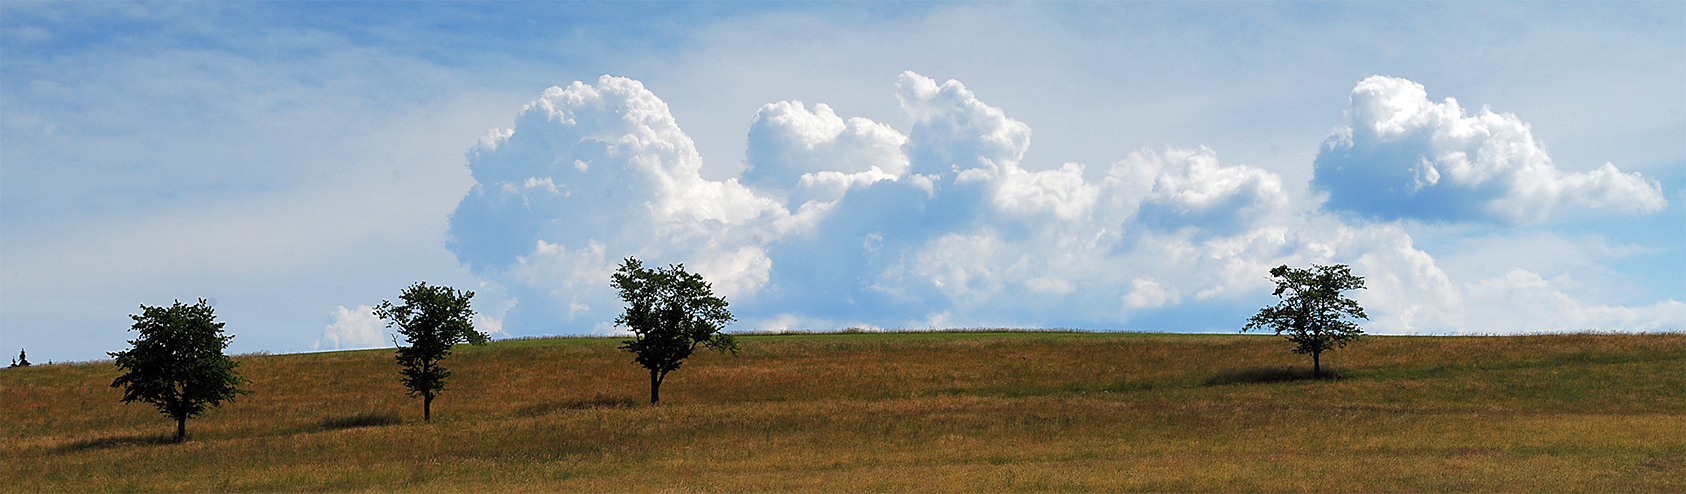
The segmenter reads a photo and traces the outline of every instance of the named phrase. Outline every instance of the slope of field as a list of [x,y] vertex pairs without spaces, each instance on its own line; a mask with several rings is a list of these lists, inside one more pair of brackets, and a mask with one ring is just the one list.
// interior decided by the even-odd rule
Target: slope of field
[[668,378],[661,407],[646,405],[647,377],[611,339],[514,340],[459,349],[447,363],[456,375],[434,406],[435,422],[422,423],[420,402],[403,394],[390,350],[240,357],[252,393],[189,422],[190,442],[169,445],[173,422],[144,404],[122,405],[109,362],[0,370],[0,408],[4,414],[0,491],[659,491],[1382,491],[1599,492],[1686,491],[1686,334],[1493,337],[1374,337],[1325,357],[1339,379],[1305,380],[1308,363],[1279,338],[1260,336],[1000,332],[742,336],[740,356],[701,354]]

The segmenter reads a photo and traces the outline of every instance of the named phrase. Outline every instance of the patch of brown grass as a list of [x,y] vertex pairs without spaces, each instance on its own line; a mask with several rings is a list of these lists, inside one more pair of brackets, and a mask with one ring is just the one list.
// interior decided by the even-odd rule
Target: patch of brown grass
[[421,423],[419,402],[404,395],[390,351],[239,357],[253,393],[189,422],[190,442],[163,445],[173,423],[147,406],[120,404],[109,363],[0,370],[3,489],[9,491],[1194,491],[1686,491],[1686,335],[1563,335],[1516,337],[1376,337],[1325,357],[1336,379],[1298,379],[1309,365],[1280,339],[1256,336],[1059,333],[869,333],[865,334],[744,336],[739,357],[700,354],[669,378],[660,408],[646,405],[646,376],[611,339],[523,340],[460,348],[446,364],[456,375],[434,406],[435,422]]

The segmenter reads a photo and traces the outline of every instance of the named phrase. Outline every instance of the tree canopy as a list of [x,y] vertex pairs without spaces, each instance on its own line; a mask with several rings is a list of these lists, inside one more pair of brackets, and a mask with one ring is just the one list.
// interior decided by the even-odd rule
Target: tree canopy
[[700,345],[722,352],[737,353],[736,341],[722,329],[734,320],[726,301],[714,295],[710,284],[697,274],[687,272],[682,264],[648,269],[637,259],[628,256],[613,277],[613,283],[627,305],[623,314],[614,323],[630,330],[635,337],[624,341],[621,348],[635,354],[635,362],[649,370],[651,404],[660,402],[659,389],[667,374],[681,367]]
[[1365,334],[1355,320],[1368,318],[1363,309],[1356,301],[1344,296],[1344,291],[1364,289],[1364,278],[1353,275],[1347,265],[1314,265],[1309,269],[1292,268],[1282,265],[1269,271],[1277,286],[1273,294],[1281,299],[1277,305],[1264,308],[1251,318],[1241,331],[1272,330],[1278,335],[1287,335],[1287,339],[1296,344],[1295,353],[1311,354],[1314,364],[1314,376],[1321,376],[1320,357],[1324,351],[1343,347]]
[[424,282],[417,282],[404,290],[400,297],[402,303],[395,305],[389,301],[384,301],[375,310],[376,315],[387,321],[387,327],[395,327],[405,338],[407,345],[397,344],[396,358],[401,367],[401,381],[408,388],[410,396],[421,396],[424,401],[424,421],[431,421],[431,402],[444,389],[451,372],[439,364],[451,353],[452,346],[460,343],[485,344],[489,336],[474,329],[470,300],[475,294],[471,291],[459,291],[450,287],[429,285]]
[[129,342],[132,347],[125,351],[110,353],[121,373],[110,386],[124,388],[123,403],[139,401],[153,404],[161,412],[177,420],[176,442],[186,439],[185,420],[246,392],[237,386],[245,381],[235,370],[238,364],[223,353],[232,336],[223,332],[226,323],[215,321],[214,310],[203,298],[197,304],[189,306],[177,301],[170,307],[141,306],[142,314],[129,316],[135,321],[130,330],[140,334]]

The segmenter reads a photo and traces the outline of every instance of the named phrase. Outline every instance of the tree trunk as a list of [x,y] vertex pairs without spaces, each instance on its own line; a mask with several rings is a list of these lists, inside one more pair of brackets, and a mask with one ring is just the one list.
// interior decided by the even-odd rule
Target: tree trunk
[[1317,378],[1321,376],[1320,371],[1320,352],[1313,352],[1314,366],[1314,378]]
[[431,414],[431,403],[434,397],[432,394],[424,394],[424,422],[430,422]]
[[659,387],[661,383],[661,376],[657,371],[653,370],[650,373],[651,388],[650,399],[651,404],[659,404]]
[[175,436],[174,441],[178,443],[185,441],[185,424],[186,416],[177,416],[178,425]]

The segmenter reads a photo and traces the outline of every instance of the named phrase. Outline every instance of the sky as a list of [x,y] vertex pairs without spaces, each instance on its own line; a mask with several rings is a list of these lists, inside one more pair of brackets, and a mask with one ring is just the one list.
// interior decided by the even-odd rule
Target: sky
[[27,349],[33,362],[93,360],[125,348],[138,307],[208,299],[233,336],[230,352],[291,352],[391,346],[391,332],[369,310],[418,280],[475,291],[476,326],[496,337],[615,334],[620,305],[608,276],[628,256],[703,273],[737,316],[732,331],[1009,327],[1231,333],[1274,298],[1268,271],[1278,265],[1348,264],[1367,284],[1357,293],[1371,334],[1508,334],[1573,331],[1686,331],[1686,5],[1678,2],[1232,3],[771,3],[0,2],[0,356]]

